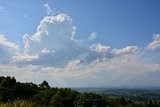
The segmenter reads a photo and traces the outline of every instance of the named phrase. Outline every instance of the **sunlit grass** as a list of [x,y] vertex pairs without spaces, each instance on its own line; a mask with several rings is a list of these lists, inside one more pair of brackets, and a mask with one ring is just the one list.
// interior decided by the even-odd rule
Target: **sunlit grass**
[[0,107],[46,107],[44,106],[31,101],[23,100],[16,100],[18,101],[4,103],[0,103]]

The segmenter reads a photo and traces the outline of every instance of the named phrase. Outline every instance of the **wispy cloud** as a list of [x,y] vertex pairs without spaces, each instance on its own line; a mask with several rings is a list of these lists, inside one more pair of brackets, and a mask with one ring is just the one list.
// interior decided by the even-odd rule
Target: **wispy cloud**
[[47,14],[50,15],[54,15],[55,13],[51,8],[48,3],[43,5],[46,9]]
[[90,40],[95,40],[97,38],[97,34],[98,33],[94,32],[90,34],[88,38]]
[[1,6],[0,7],[0,13],[5,13],[5,9]]

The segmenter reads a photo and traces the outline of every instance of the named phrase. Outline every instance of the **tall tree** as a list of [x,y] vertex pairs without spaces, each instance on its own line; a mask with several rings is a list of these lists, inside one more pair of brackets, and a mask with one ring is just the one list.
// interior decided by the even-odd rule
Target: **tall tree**
[[42,88],[50,88],[50,87],[47,81],[45,79],[39,86]]

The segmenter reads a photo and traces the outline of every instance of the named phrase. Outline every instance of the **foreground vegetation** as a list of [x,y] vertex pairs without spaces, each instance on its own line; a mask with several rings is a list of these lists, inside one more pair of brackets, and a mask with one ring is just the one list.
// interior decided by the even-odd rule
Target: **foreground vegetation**
[[78,92],[69,88],[52,88],[48,85],[47,81],[43,81],[43,83],[39,85],[37,85],[33,83],[23,83],[17,82],[15,78],[13,77],[0,77],[0,107],[159,107],[160,105],[159,101],[155,100],[143,101],[132,101],[131,99],[127,99],[124,97],[118,97],[104,96],[90,92],[86,93],[85,92],[81,93]]

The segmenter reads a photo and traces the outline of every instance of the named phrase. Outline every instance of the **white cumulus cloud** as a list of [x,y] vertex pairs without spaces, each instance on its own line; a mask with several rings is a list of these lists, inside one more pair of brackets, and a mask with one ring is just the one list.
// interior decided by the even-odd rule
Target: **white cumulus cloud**
[[46,53],[50,53],[50,51],[48,49],[44,48],[41,52],[45,54]]
[[99,44],[95,45],[92,45],[91,48],[93,51],[100,52],[101,53],[106,52],[110,50],[110,46],[103,45]]
[[[19,56],[16,56],[17,61],[19,61],[23,62],[27,64],[40,65],[57,66],[61,66],[65,65],[68,61],[73,59],[77,57],[81,54],[86,50],[87,50],[87,47],[82,46],[81,43],[78,42],[74,39],[76,27],[71,23],[73,23],[72,19],[66,14],[60,14],[56,16],[50,16],[44,17],[40,24],[37,28],[37,31],[32,35],[25,34],[23,38],[24,44],[24,53]],[[27,61],[29,62],[24,62]]]
[[148,48],[151,49],[155,49],[160,48],[160,34],[155,34],[153,37],[154,40],[148,45]]
[[113,49],[112,52],[114,55],[121,55],[134,54],[138,49],[138,47],[136,46],[127,46],[127,47],[120,49]]
[[15,44],[7,40],[4,35],[0,35],[0,63],[8,63],[12,62],[12,57],[18,54],[19,50],[19,49],[18,45]]

